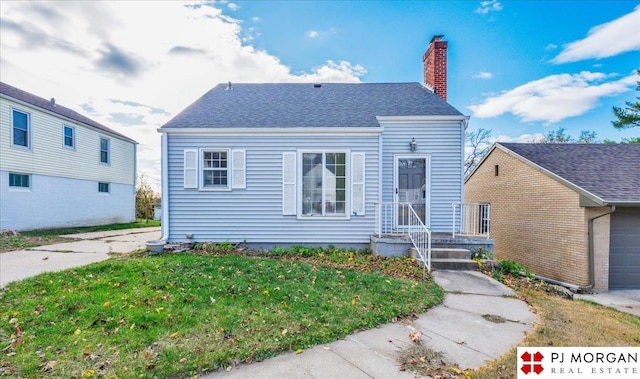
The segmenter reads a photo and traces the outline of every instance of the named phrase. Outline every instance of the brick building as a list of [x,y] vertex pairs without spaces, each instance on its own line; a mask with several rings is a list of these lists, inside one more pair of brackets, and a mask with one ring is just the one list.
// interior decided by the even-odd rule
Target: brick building
[[489,202],[491,206],[491,234],[495,242],[495,254],[498,259],[508,258],[523,264],[535,274],[585,289],[606,290],[610,288],[640,288],[640,145],[532,144],[496,143],[467,179],[465,185],[465,202]]

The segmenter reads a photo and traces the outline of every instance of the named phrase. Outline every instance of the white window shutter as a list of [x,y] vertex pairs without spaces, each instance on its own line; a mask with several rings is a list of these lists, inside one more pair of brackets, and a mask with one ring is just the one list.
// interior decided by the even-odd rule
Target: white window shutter
[[237,150],[233,149],[232,152],[232,189],[242,189],[246,188],[246,154],[245,150]]
[[194,149],[185,149],[184,152],[184,188],[198,188],[198,150]]
[[283,169],[282,176],[283,186],[282,193],[283,197],[282,210],[282,215],[296,215],[297,211],[296,202],[296,152],[283,152]]
[[351,153],[351,207],[352,215],[357,216],[361,216],[365,215],[365,195],[364,191],[365,181],[365,153]]

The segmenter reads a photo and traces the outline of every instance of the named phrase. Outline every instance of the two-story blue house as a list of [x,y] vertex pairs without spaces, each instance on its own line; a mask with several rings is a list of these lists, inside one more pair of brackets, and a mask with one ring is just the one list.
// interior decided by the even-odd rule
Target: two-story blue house
[[[258,247],[295,244],[305,244],[366,246],[379,225],[385,204],[396,202],[409,203],[423,223],[433,231],[451,232],[451,203],[463,201],[463,162],[465,129],[469,118],[446,102],[446,42],[436,36],[424,56],[425,85],[418,83],[373,83],[351,84],[326,83],[292,84],[275,83],[265,84],[228,83],[217,85],[159,129],[162,139],[163,238],[169,241],[214,241],[245,242]],[[403,218],[395,207],[395,224],[403,224]]]
[[57,103],[53,99],[47,100],[7,84],[0,82],[0,229],[26,230],[87,225],[95,225],[135,221],[136,141]]

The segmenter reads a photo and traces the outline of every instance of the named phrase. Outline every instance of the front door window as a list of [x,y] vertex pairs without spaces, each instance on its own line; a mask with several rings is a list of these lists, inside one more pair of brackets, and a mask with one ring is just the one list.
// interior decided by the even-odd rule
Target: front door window
[[[425,157],[415,158],[406,157],[397,159],[397,202],[402,203],[410,203],[418,216],[426,226],[426,206],[427,196],[426,179],[427,161]],[[408,225],[408,209],[404,208],[400,206],[398,210],[398,225]]]

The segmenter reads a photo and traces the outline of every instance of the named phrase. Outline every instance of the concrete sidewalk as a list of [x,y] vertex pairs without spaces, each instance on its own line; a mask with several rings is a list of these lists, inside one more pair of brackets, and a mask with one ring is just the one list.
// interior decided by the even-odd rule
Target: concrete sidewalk
[[529,309],[527,304],[515,298],[511,289],[481,273],[469,271],[434,271],[433,275],[435,280],[447,293],[443,304],[430,310],[413,321],[405,321],[384,325],[378,328],[351,335],[342,340],[314,347],[299,354],[287,353],[262,362],[239,366],[229,372],[217,372],[203,376],[203,378],[284,378],[293,376],[297,378],[415,378],[414,373],[400,371],[400,366],[397,358],[400,351],[412,345],[409,334],[418,330],[422,332],[422,342],[428,347],[444,353],[447,361],[457,363],[461,369],[475,369],[481,367],[491,360],[501,356],[520,343],[527,332],[531,331],[536,317]]
[[65,237],[80,239],[78,241],[42,246],[12,252],[0,253],[0,288],[10,282],[20,280],[46,272],[59,271],[108,259],[110,254],[131,252],[145,247],[146,241],[160,239],[160,227],[129,229],[105,232],[100,232],[65,235]]

